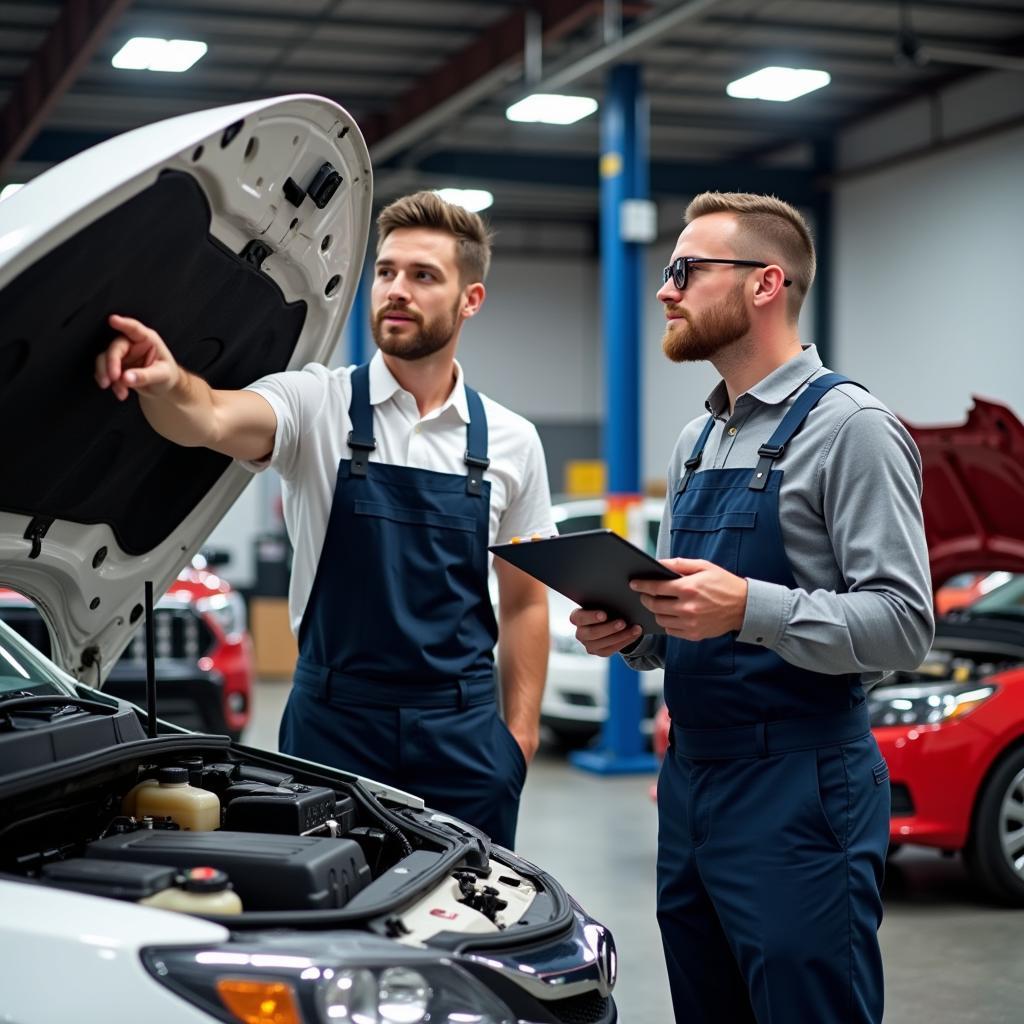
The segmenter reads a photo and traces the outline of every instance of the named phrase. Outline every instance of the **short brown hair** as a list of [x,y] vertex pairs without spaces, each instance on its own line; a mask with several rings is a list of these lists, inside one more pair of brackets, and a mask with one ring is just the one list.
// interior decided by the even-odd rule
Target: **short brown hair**
[[787,307],[791,320],[796,319],[815,275],[816,263],[813,239],[806,221],[794,207],[773,196],[748,193],[705,192],[696,196],[687,207],[684,218],[686,225],[705,214],[728,212],[736,215],[739,227],[736,240],[738,257],[777,263],[793,282],[787,298]]
[[385,239],[393,230],[404,228],[426,228],[450,234],[456,241],[456,259],[463,284],[483,282],[488,272],[491,255],[491,234],[480,216],[461,207],[447,202],[432,191],[420,191],[393,201],[381,211],[377,219],[378,236],[377,249],[378,254]]

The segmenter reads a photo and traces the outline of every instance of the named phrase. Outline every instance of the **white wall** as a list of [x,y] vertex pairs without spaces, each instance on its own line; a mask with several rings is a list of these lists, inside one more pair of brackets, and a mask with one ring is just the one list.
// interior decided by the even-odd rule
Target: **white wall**
[[896,412],[915,422],[954,422],[962,418],[974,394],[1003,401],[1024,416],[1024,330],[1021,325],[1021,297],[1024,287],[1024,128],[840,185],[836,208],[837,267],[834,311],[835,367],[866,384]]
[[479,315],[466,325],[460,342],[459,357],[471,385],[528,418],[557,422],[570,422],[596,418],[603,407],[601,366],[598,354],[600,292],[597,262],[579,257],[540,256],[533,258],[496,256],[488,278],[486,302]]

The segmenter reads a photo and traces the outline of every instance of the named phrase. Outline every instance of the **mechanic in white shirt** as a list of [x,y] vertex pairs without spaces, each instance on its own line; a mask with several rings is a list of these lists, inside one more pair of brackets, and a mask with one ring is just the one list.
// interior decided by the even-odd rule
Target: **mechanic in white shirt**
[[500,672],[505,721],[498,713],[492,651],[499,634],[488,590],[489,546],[522,535],[554,533],[544,455],[536,430],[529,422],[466,386],[455,354],[463,323],[483,306],[491,240],[481,219],[427,191],[397,200],[380,213],[370,326],[380,350],[367,366],[330,370],[318,364],[268,376],[241,391],[215,390],[179,366],[158,334],[131,318],[112,316],[109,323],[119,334],[97,361],[96,380],[122,400],[136,390],[150,425],[177,444],[205,446],[238,459],[255,471],[273,465],[283,477],[285,522],[295,551],[288,608],[299,643],[299,663],[279,733],[281,750],[416,792],[432,807],[456,815],[512,848],[525,770],[538,745],[539,713],[549,646],[545,587],[501,559],[496,564],[502,637]]

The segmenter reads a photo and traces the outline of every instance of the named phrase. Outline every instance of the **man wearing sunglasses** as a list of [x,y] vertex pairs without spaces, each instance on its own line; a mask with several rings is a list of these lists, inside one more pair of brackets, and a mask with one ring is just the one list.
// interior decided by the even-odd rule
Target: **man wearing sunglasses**
[[694,198],[658,294],[667,316],[663,349],[672,362],[710,361],[722,377],[701,415],[682,431],[669,468],[669,493],[659,538],[659,557],[681,577],[669,582],[633,582],[666,633],[642,636],[640,628],[591,609],[573,612],[578,638],[593,655],[623,654],[636,669],[665,668],[665,696],[674,724],[659,783],[658,911],[677,1021],[776,1024],[876,1024],[883,1016],[883,978],[877,931],[881,918],[880,890],[889,831],[888,770],[869,729],[863,689],[894,669],[915,669],[933,638],[932,600],[920,503],[920,453],[898,420],[864,388],[824,368],[814,348],[799,341],[798,314],[814,275],[815,257],[809,229],[797,210],[770,196],[707,193]]

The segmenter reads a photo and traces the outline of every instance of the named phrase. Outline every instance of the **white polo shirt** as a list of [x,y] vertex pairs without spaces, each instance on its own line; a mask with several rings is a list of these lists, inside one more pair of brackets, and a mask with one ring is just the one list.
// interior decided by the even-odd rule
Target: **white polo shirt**
[[[294,549],[289,595],[289,615],[296,636],[311,592],[327,529],[340,460],[352,457],[346,440],[351,428],[349,412],[352,367],[331,370],[313,362],[300,370],[271,374],[248,387],[268,400],[278,418],[274,449],[268,461],[240,463],[255,472],[272,466],[281,474],[285,524]],[[445,404],[421,418],[414,396],[400,387],[378,351],[370,362],[370,400],[373,407],[373,431],[377,446],[368,459],[372,461],[465,476],[466,426],[469,414],[462,369],[456,361],[456,383]],[[546,536],[557,532],[553,523],[545,459],[538,433],[530,422],[481,394],[487,420],[489,467],[483,478],[491,483],[489,544],[536,533]]]

